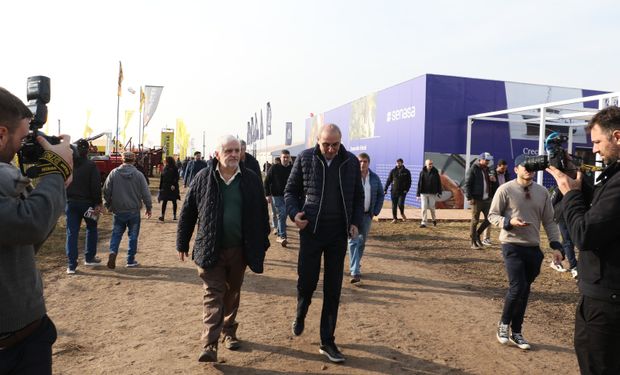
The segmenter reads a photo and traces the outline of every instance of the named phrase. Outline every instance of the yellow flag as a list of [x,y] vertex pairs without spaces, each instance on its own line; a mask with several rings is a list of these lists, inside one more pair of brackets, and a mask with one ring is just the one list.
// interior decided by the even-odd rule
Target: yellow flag
[[121,133],[120,137],[122,140],[123,144],[126,143],[127,139],[126,138],[126,131],[130,121],[135,111],[133,110],[126,110],[125,113],[125,121],[124,126]]
[[86,115],[86,121],[83,136],[84,139],[88,138],[93,133],[93,129],[91,128],[89,124],[91,115],[91,110],[87,110]]
[[122,91],[122,83],[124,76],[123,78],[123,73],[122,64],[120,60],[119,62],[119,68],[118,87],[118,95],[120,98]]
[[140,103],[139,112],[142,112],[144,106],[145,100],[145,94],[143,89],[141,86],[140,91]]
[[177,138],[176,142],[179,147],[179,157],[184,158],[187,156],[190,136],[184,123],[183,119],[178,118],[176,125]]

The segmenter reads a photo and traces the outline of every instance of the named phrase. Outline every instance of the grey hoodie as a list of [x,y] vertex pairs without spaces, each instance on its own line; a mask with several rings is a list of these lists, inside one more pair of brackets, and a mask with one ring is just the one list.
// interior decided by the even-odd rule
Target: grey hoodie
[[59,217],[63,213],[66,201],[64,182],[60,174],[49,175],[41,178],[35,189],[30,191],[30,180],[22,176],[14,166],[0,162],[0,334],[16,331],[43,317],[46,311],[43,296],[43,288],[41,278],[35,263],[35,253],[52,231]]
[[106,180],[103,187],[104,203],[105,207],[114,213],[135,212],[139,212],[143,202],[149,212],[152,208],[152,204],[151,195],[144,175],[131,164],[125,163],[111,171]]

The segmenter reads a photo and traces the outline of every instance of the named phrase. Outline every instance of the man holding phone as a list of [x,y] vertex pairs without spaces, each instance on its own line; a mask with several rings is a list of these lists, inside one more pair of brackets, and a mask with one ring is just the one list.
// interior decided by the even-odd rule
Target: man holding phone
[[547,189],[532,182],[536,172],[527,170],[525,166],[526,155],[521,155],[515,159],[515,173],[517,178],[499,186],[493,198],[489,212],[489,220],[493,225],[501,227],[499,239],[502,244],[502,251],[509,282],[509,288],[505,298],[503,310],[497,331],[497,339],[502,345],[511,342],[520,348],[526,350],[530,349],[530,345],[522,334],[522,325],[529,297],[531,285],[539,273],[544,256],[540,248],[540,225],[542,224],[550,241],[550,247],[555,250],[553,254],[554,261],[559,262],[563,259],[562,248],[558,226],[553,219],[553,209]]
[[324,273],[323,302],[320,327],[321,342],[319,352],[324,355],[332,362],[339,363],[345,360],[335,343],[334,335],[337,319],[343,276],[343,270],[348,238],[357,238],[364,211],[364,192],[361,179],[360,164],[356,156],[341,146],[341,131],[335,124],[327,124],[322,127],[317,140],[317,145],[300,153],[294,163],[284,194],[287,213],[300,230],[300,248],[298,258],[297,306],[296,317],[292,327],[293,335],[300,336],[304,329],[304,321],[319,279],[322,254],[324,258]]

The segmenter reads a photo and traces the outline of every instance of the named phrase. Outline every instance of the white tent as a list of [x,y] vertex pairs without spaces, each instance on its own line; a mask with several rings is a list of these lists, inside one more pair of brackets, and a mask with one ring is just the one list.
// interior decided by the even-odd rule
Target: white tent
[[[544,143],[546,136],[545,129],[547,125],[551,125],[571,127],[583,127],[599,109],[614,105],[618,105],[620,97],[620,92],[610,93],[528,106],[491,112],[476,114],[468,116],[467,123],[466,156],[465,171],[466,176],[471,160],[471,143],[472,127],[476,121],[493,121],[509,123],[532,123],[538,117],[539,128],[538,155],[546,154]],[[583,107],[583,103],[598,101],[598,109],[588,108]],[[572,154],[573,132],[569,130],[568,152]],[[539,171],[537,175],[537,182],[542,185],[543,171]],[[510,118],[510,115],[519,115],[520,119]],[[600,161],[599,154],[596,161]]]

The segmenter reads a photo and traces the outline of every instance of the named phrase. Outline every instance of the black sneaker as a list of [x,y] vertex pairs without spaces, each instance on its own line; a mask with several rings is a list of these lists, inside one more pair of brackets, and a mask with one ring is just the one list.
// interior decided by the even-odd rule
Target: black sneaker
[[424,224],[420,224],[420,226],[418,227],[422,228],[426,228],[426,225]]
[[345,359],[341,352],[340,352],[335,344],[329,344],[327,345],[321,345],[319,349],[319,353],[325,355],[331,362],[336,363],[341,363],[345,361]]
[[101,263],[102,262],[100,258],[96,256],[92,258],[92,259],[84,261],[84,265],[89,266],[99,266]]
[[521,333],[512,332],[512,333],[509,338],[510,341],[521,349],[525,350],[529,350],[530,349],[530,345]]
[[359,275],[356,275],[352,276],[352,277],[350,281],[351,284],[356,284],[361,282],[361,277]]
[[295,336],[299,336],[303,333],[304,329],[304,318],[298,318],[300,317],[296,318],[292,325],[292,332]]
[[435,220],[432,221],[434,227],[435,226],[437,225],[437,221]]

